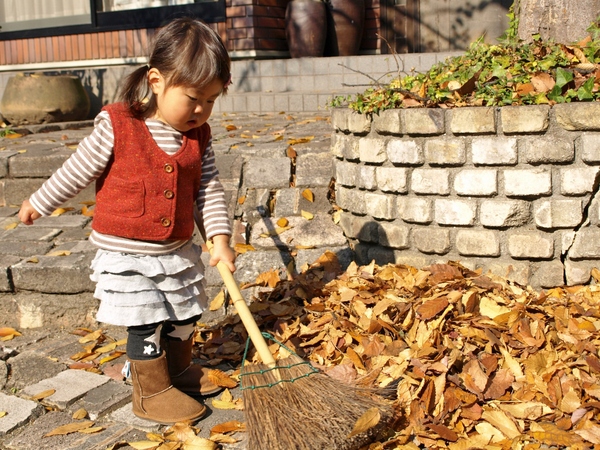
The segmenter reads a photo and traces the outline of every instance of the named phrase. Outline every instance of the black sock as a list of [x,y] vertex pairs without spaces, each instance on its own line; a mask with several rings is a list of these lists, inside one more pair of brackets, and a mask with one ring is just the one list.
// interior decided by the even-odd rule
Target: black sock
[[148,325],[132,326],[127,328],[128,336],[126,348],[127,355],[130,359],[137,360],[150,360],[158,358],[162,353],[159,342],[162,325],[161,323],[157,323]]

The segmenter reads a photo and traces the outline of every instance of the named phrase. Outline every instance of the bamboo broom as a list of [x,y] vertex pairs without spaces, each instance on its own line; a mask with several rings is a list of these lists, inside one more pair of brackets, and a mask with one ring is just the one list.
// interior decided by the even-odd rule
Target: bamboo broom
[[[253,345],[262,360],[261,364],[246,364],[242,367],[241,378],[249,450],[352,450],[357,449],[372,441],[373,437],[393,418],[391,405],[380,398],[370,395],[371,391],[340,382],[321,372],[295,354],[276,362],[248,307],[232,274],[226,265],[220,262],[217,267],[237,311]],[[360,431],[354,429],[360,418],[361,422],[370,421],[374,425],[367,430]]]

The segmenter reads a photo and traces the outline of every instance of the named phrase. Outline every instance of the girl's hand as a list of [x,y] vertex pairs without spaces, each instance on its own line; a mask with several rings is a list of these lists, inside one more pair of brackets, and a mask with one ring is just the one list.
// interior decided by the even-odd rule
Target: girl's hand
[[29,200],[25,200],[22,204],[21,208],[19,211],[18,216],[22,223],[26,225],[32,225],[34,221],[41,217],[41,214],[34,209],[30,203]]
[[216,266],[218,262],[223,262],[229,269],[233,273],[236,269],[234,264],[235,258],[235,253],[229,244],[229,235],[217,235],[212,237],[213,247],[211,254],[211,257],[209,261],[210,266]]

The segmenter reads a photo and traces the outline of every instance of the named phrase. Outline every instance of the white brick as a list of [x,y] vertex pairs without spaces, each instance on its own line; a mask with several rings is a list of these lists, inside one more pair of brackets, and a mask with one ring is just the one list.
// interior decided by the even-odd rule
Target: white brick
[[552,194],[552,187],[551,174],[550,170],[544,169],[516,169],[514,170],[508,170],[504,171],[504,189],[507,196],[520,197],[524,197],[546,195]]
[[358,189],[348,189],[336,184],[336,202],[338,206],[345,210],[358,214],[366,214],[365,193]]
[[577,143],[579,151],[580,151],[582,160],[587,163],[596,163],[600,162],[600,133],[583,133],[580,137]]
[[551,236],[534,233],[523,232],[525,233],[517,233],[513,234],[508,237],[508,246],[509,254],[516,259],[551,259],[554,255],[554,243]]
[[484,227],[499,228],[521,226],[528,222],[530,215],[530,209],[529,202],[516,200],[484,200],[480,206],[480,222]]
[[418,198],[402,196],[398,196],[397,200],[398,212],[399,216],[406,222],[424,224],[431,223],[433,219],[433,210],[432,206],[433,202],[431,199],[423,198]]
[[427,194],[448,195],[450,192],[449,171],[445,169],[415,169],[411,176],[411,185],[412,191],[418,194]]
[[428,163],[433,166],[455,166],[465,164],[466,160],[466,147],[464,139],[427,139],[425,142],[425,158]]
[[539,228],[547,229],[560,228],[573,228],[579,225],[584,220],[582,216],[583,212],[581,200],[577,199],[567,200],[545,200],[537,202],[534,208],[534,216],[536,224]]
[[428,254],[446,254],[450,249],[450,233],[448,229],[434,228],[419,228],[412,231],[412,238],[417,249],[422,252]]
[[376,166],[370,166],[360,165],[358,167],[357,186],[369,190],[373,190],[377,189],[376,176]]
[[468,225],[470,226],[474,224],[476,213],[476,203],[469,201],[445,199],[439,199],[435,201],[435,219],[438,224],[443,225]]
[[387,144],[387,156],[390,161],[395,164],[412,165],[419,165],[423,164],[424,160],[422,149],[420,145],[414,140],[391,139]]
[[456,237],[456,246],[460,255],[467,256],[482,256],[495,257],[500,255],[500,244],[498,234],[492,231],[480,230],[458,230]]
[[456,108],[452,110],[451,131],[455,134],[469,134],[492,133],[496,132],[494,108],[492,107],[465,107],[461,108]]
[[408,191],[408,186],[407,182],[408,176],[408,172],[406,168],[390,167],[376,167],[376,184],[379,189],[384,192],[405,193]]
[[505,106],[500,109],[501,114],[502,128],[504,133],[536,133],[546,131],[549,124],[549,115],[550,107],[547,105],[538,105],[534,106]]
[[335,170],[336,176],[336,183],[337,183],[343,186],[353,187],[357,185],[358,179],[358,170],[359,166],[356,164],[344,161],[336,161],[336,166]]
[[385,162],[387,157],[386,150],[386,140],[379,138],[360,138],[358,148],[359,146],[359,156],[361,161],[369,163],[381,163]]
[[392,219],[396,218],[396,203],[394,195],[386,195],[367,192],[364,196],[367,214],[378,219]]
[[560,173],[561,185],[561,193],[564,195],[584,195],[592,192],[596,178],[599,169],[595,167],[589,167],[585,168],[568,168],[562,169]]
[[400,249],[404,249],[409,247],[409,243],[408,239],[409,233],[409,228],[400,224],[392,222],[381,222],[379,225],[379,244],[388,247]]
[[404,119],[405,131],[407,134],[418,135],[436,135],[443,134],[445,130],[445,112],[443,109],[423,108],[411,108],[403,110],[404,114]]
[[454,189],[458,195],[469,196],[487,196],[497,194],[498,189],[497,184],[497,170],[489,169],[473,169],[471,170],[462,170],[456,174],[454,182]]
[[513,165],[517,163],[518,159],[517,144],[517,140],[513,138],[508,138],[499,137],[495,138],[474,138],[471,145],[472,159],[473,164],[478,165]]

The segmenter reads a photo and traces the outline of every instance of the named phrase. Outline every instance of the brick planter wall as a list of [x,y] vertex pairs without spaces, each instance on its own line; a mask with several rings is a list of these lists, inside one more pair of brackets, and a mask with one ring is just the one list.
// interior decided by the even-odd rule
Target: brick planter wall
[[600,218],[597,198],[600,162],[600,103],[576,103],[551,106],[479,107],[448,109],[414,109],[388,110],[371,118],[346,109],[332,111],[332,151],[336,158],[336,202],[343,209],[340,224],[346,235],[354,244],[358,261],[364,264],[374,259],[379,264],[392,262],[422,267],[436,262],[459,261],[466,266],[492,272],[522,284],[546,288],[560,285],[588,283],[593,267],[600,266]]

